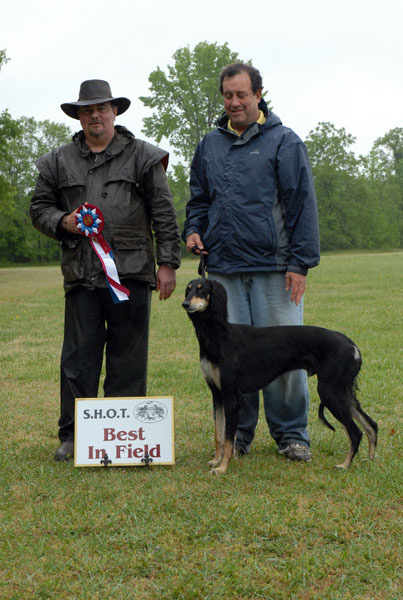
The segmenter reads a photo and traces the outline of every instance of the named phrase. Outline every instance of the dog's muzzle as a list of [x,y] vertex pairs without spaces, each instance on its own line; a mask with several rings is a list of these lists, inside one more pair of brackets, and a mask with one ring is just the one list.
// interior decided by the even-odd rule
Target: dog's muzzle
[[182,306],[185,310],[189,310],[188,309],[190,305],[190,301],[185,299],[183,303],[182,302]]
[[205,310],[206,309],[208,304],[206,300],[201,298],[193,297],[191,300],[185,299],[183,303],[182,302],[182,306],[187,312],[188,313],[201,312]]

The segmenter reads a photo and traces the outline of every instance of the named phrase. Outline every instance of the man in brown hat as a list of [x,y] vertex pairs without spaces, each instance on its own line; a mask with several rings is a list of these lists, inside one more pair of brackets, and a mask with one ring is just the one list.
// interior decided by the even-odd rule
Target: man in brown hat
[[[175,288],[175,270],[180,266],[180,241],[179,230],[165,172],[168,162],[168,153],[135,137],[124,127],[115,124],[115,118],[127,110],[131,101],[123,97],[113,97],[108,82],[101,80],[89,80],[81,84],[78,101],[62,104],[61,108],[69,116],[80,121],[82,130],[75,134],[72,142],[54,150],[39,159],[36,164],[39,174],[31,205],[31,218],[34,226],[44,234],[61,242],[65,297],[65,316],[64,339],[61,360],[61,413],[59,421],[59,437],[61,444],[55,455],[56,460],[66,460],[74,454],[74,421],[75,397],[97,397],[104,350],[106,357],[105,397],[146,396],[147,360],[151,289],[159,291],[159,299],[168,299]],[[97,253],[91,237],[83,235],[83,228],[78,227],[80,211],[84,205],[94,206],[94,214],[102,215],[103,237],[112,250],[108,260],[102,261]],[[110,263],[118,281],[112,284],[109,270],[105,265]],[[118,299],[113,289],[126,290]],[[152,229],[155,237],[156,257],[154,257]],[[155,259],[159,267],[155,273]]]

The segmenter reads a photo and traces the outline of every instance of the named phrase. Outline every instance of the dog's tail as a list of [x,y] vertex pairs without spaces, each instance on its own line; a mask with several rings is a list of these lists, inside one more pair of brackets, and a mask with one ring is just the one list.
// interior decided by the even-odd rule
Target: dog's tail
[[323,402],[321,402],[318,409],[318,416],[321,421],[330,429],[335,432],[335,428],[329,423],[324,415],[324,410],[325,406]]

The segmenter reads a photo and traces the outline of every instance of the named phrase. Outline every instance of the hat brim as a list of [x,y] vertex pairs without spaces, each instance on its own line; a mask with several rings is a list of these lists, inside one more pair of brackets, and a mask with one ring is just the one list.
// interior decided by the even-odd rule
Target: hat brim
[[116,98],[97,98],[68,103],[61,104],[61,108],[65,114],[66,114],[70,117],[79,120],[78,111],[79,106],[87,106],[95,104],[99,104],[109,102],[111,102],[117,106],[117,115],[124,113],[130,106],[131,102],[128,98],[122,97]]

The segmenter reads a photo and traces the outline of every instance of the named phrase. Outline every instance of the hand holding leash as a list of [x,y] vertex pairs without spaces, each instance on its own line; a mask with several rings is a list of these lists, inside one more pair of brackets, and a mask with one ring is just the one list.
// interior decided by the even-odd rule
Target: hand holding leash
[[195,244],[192,248],[192,253],[196,255],[200,256],[200,263],[198,269],[198,273],[204,280],[206,277],[205,260],[205,256],[206,252],[202,252],[202,249],[200,248],[196,245]]
[[205,254],[207,252],[204,250],[204,246],[200,236],[198,233],[192,233],[187,237],[186,242],[186,248],[188,252],[193,252],[193,248],[196,246],[199,250],[200,251],[204,251]]

